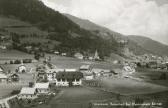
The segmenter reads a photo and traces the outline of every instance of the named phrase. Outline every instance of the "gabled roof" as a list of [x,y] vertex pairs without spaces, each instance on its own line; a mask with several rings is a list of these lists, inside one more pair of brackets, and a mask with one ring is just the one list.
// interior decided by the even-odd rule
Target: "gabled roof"
[[0,65],[0,72],[3,72],[4,70]]
[[83,73],[79,72],[58,72],[56,75],[56,79],[67,79],[68,80],[79,79],[83,78]]
[[24,94],[29,95],[27,94],[31,95],[35,94],[36,88],[23,87],[21,90],[20,94]]
[[82,69],[89,69],[90,67],[90,65],[83,65],[79,68]]
[[49,87],[49,83],[36,83],[35,86],[35,88],[40,89],[48,89]]

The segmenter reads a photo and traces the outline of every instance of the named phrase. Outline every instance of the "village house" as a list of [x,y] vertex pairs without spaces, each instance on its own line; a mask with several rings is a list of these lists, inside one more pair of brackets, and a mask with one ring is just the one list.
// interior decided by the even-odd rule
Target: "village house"
[[54,51],[54,54],[59,55],[59,52],[58,51]]
[[67,53],[61,53],[62,56],[67,56]]
[[111,76],[112,74],[111,70],[107,69],[105,69],[93,68],[92,71],[92,73],[94,73],[96,77],[105,76]]
[[61,72],[75,72],[78,70],[74,69],[61,69],[55,68],[57,69],[48,69],[44,72],[47,72],[45,73],[49,82],[51,83],[55,83],[56,79],[56,73]]
[[81,53],[75,53],[74,56],[75,58],[80,59],[82,60],[84,57]]
[[50,82],[45,83],[35,83],[34,89],[35,87],[37,89],[37,93],[40,94],[48,94],[50,92],[49,83]]
[[0,83],[7,83],[8,79],[8,77],[4,74],[0,73]]
[[87,80],[93,80],[94,79],[94,75],[91,73],[89,74],[84,74],[84,79]]
[[10,74],[8,78],[8,81],[11,82],[18,82],[19,80],[20,79],[18,74],[14,73],[15,74]]
[[56,86],[67,86],[65,87],[70,86],[78,86],[82,85],[82,81],[83,75],[81,72],[58,72],[56,75]]
[[21,73],[27,72],[26,71],[27,69],[25,65],[23,64],[21,64],[18,68],[18,72]]
[[19,99],[32,99],[32,100],[37,98],[37,93],[36,88],[23,87],[21,90],[20,94],[18,96]]
[[85,73],[90,73],[92,68],[91,67],[90,65],[82,65],[79,69],[80,72]]
[[56,75],[57,71],[58,73],[58,69],[47,69],[46,72],[47,78],[49,82],[55,82],[56,78],[55,79]]
[[41,70],[42,71],[38,71],[37,75],[37,79],[41,79],[42,80],[46,78],[47,77],[46,72]]

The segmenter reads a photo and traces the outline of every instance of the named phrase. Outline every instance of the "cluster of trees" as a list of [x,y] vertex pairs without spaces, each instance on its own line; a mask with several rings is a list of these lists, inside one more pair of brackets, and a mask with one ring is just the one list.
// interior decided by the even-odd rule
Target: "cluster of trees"
[[24,64],[25,63],[32,63],[32,59],[25,59],[21,60],[12,60],[11,59],[10,64],[21,64],[22,60]]

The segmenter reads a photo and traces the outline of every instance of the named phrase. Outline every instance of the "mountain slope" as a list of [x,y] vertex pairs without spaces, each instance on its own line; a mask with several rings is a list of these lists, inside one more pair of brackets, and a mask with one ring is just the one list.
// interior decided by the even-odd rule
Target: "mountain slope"
[[139,45],[143,47],[143,48],[152,52],[155,54],[160,55],[168,55],[168,46],[160,43],[149,38],[141,36],[128,36],[129,39],[135,42]]
[[121,34],[113,31],[107,28],[99,26],[100,25],[95,24],[92,22],[88,20],[81,19],[74,16],[67,14],[63,14],[65,15],[75,23],[79,25],[80,27],[91,31],[95,31],[99,32],[100,36],[103,37],[107,38],[107,39],[112,36],[117,40],[129,40],[129,42],[127,46],[130,50],[134,52],[134,54],[139,55],[147,53],[152,53],[152,51],[150,51],[146,49],[145,49],[141,46],[137,44],[137,42],[130,40],[128,37]]
[[97,31],[102,32],[102,33],[101,37],[103,34],[106,35],[113,34],[111,35],[117,38],[124,38],[122,35],[122,34],[115,32],[105,27],[100,26],[88,20],[82,19],[79,18],[68,14],[63,14],[66,16],[81,27],[82,28],[86,29],[87,30],[95,31],[99,30]]
[[[99,53],[103,56],[105,56],[109,55],[112,51],[115,52],[117,51],[118,45],[114,38],[110,36],[110,40],[106,40],[101,37],[96,33],[80,28],[80,26],[69,19],[65,16],[56,11],[53,10],[44,5],[41,1],[37,0],[0,0],[0,15],[6,17],[16,19],[21,21],[30,23],[33,27],[37,27],[37,28],[46,32],[48,32],[48,34],[46,37],[46,39],[58,41],[60,43],[59,46],[54,46],[54,49],[51,50],[61,50],[65,52],[81,51],[82,52],[93,52],[97,49]],[[16,34],[12,37],[16,39],[14,40],[15,44],[20,44],[20,40],[21,36],[17,34]],[[39,46],[37,47],[43,48],[43,46],[40,46],[40,43],[33,43],[34,46]],[[31,44],[30,42],[29,43],[25,43],[22,45],[18,45],[21,46],[25,46]],[[29,37],[26,35],[24,35],[24,37]],[[42,37],[38,36],[36,37],[40,38]],[[49,45],[51,42],[48,41]],[[48,48],[47,45],[46,48]]]

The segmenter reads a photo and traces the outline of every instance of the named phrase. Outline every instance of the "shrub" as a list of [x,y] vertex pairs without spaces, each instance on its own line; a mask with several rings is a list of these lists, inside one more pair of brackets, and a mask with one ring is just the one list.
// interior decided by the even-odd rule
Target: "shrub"
[[13,90],[11,93],[11,95],[15,95],[20,93],[20,90]]

